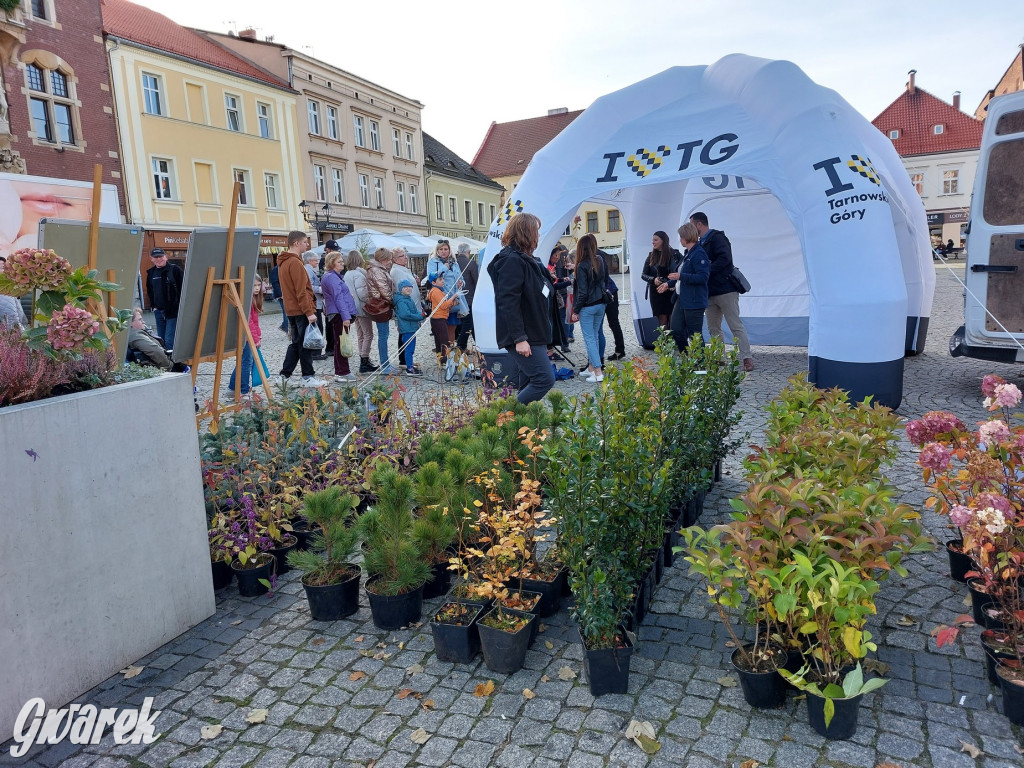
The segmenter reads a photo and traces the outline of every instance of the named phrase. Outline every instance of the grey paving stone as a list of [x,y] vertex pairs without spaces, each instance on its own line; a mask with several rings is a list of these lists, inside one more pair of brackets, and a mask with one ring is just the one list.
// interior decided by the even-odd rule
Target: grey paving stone
[[218,768],[241,768],[254,760],[260,753],[260,749],[251,746],[237,745],[229,749],[218,759],[217,764]]
[[774,759],[775,763],[781,766],[809,766],[814,764],[817,758],[818,751],[810,747],[792,742],[783,741],[777,745]]
[[614,747],[609,755],[609,761],[611,765],[620,766],[624,766],[627,768],[645,768],[650,763],[650,759],[648,755],[631,741],[627,740],[622,740]]
[[331,768],[332,762],[327,758],[308,755],[301,755],[290,764],[289,768]]
[[976,768],[976,763],[970,756],[965,753],[953,750],[945,747],[935,746],[929,746],[928,751],[932,766],[936,768]]
[[218,752],[212,748],[204,748],[197,751],[181,756],[170,763],[170,768],[204,768],[215,760],[218,756]]
[[904,759],[914,759],[920,755],[924,749],[923,743],[889,733],[883,733],[879,735],[877,742],[877,749],[883,754]]
[[529,751],[515,744],[509,744],[504,747],[493,763],[504,768],[520,768],[531,764],[535,756]]
[[438,766],[446,765],[458,746],[458,740],[435,735],[424,744],[416,758],[419,765]]
[[463,768],[476,768],[491,764],[493,755],[496,749],[494,745],[478,741],[468,741],[460,746],[452,755],[451,762]]
[[584,730],[578,742],[578,746],[580,749],[602,755],[606,755],[610,750],[618,739],[619,735],[614,735],[588,730]]
[[569,735],[561,733],[555,733],[550,735],[543,747],[541,754],[544,757],[560,761],[564,761],[572,753],[576,746],[577,740]]
[[585,714],[579,710],[571,709],[560,711],[555,722],[555,728],[564,731],[576,732],[580,730],[585,719]]
[[568,757],[567,768],[603,768],[604,764],[604,758],[598,755],[589,754],[585,752],[575,751]]
[[514,725],[513,721],[503,719],[489,716],[478,720],[472,729],[470,735],[472,739],[487,743],[495,744],[499,744],[507,739],[511,732]]

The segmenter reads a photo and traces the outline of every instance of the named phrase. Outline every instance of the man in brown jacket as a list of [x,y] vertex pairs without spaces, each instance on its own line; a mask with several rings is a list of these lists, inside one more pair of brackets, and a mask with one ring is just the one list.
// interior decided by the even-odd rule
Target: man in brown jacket
[[288,318],[290,331],[290,341],[280,373],[278,383],[286,383],[294,371],[297,363],[301,364],[302,385],[309,387],[324,387],[328,382],[316,377],[313,365],[313,350],[304,348],[303,343],[307,327],[316,322],[316,303],[309,276],[303,264],[300,254],[311,246],[309,237],[301,231],[291,231],[288,236],[288,248],[278,256],[278,272],[285,312]]

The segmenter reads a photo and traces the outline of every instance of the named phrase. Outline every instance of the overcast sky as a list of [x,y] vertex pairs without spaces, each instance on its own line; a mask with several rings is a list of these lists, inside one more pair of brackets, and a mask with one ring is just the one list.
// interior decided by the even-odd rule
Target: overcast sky
[[793,61],[818,83],[836,90],[869,120],[878,115],[904,89],[909,69],[917,69],[917,85],[948,102],[956,90],[962,91],[961,109],[972,114],[986,91],[997,83],[1024,40],[1024,0],[865,0],[830,2],[819,0],[618,0],[519,0],[513,3],[484,0],[380,0],[363,2],[315,0],[141,0],[143,4],[184,25],[222,32],[254,27],[261,38],[267,36],[423,103],[423,129],[471,162],[491,121],[501,122],[539,116],[556,107],[584,108],[597,98],[676,65],[707,65],[732,52]]

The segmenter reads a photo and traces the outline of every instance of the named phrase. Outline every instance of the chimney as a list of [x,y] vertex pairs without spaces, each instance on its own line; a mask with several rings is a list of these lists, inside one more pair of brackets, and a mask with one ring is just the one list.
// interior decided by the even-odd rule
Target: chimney
[[960,101],[961,95],[960,91],[956,91],[953,93],[953,97],[952,104],[953,108],[959,111],[960,109]]
[[257,38],[255,29],[251,28],[246,28],[238,32],[238,37],[244,40],[251,41],[256,41]]
[[566,114],[568,111],[567,107],[561,107],[559,108],[549,109],[547,114],[550,116],[562,114]]
[[909,94],[914,95],[915,93],[915,82],[916,70],[913,69],[908,72],[909,79],[907,85],[907,90]]

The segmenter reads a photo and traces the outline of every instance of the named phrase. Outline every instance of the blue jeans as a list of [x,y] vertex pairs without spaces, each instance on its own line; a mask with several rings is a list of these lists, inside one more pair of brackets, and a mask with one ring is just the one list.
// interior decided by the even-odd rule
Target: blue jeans
[[275,300],[279,303],[281,310],[282,321],[280,327],[282,330],[287,331],[289,330],[289,325],[288,318],[285,311],[283,298],[279,298]]
[[603,303],[582,308],[578,311],[580,327],[586,347],[590,366],[594,368],[600,368],[604,342],[602,329],[604,318],[605,308]]
[[574,324],[570,323],[563,322],[563,326],[565,334],[565,337],[567,341],[574,338]]
[[546,345],[531,345],[531,355],[527,357],[516,352],[515,347],[508,347],[509,361],[515,369],[510,379],[518,384],[519,390],[517,397],[518,402],[525,404],[542,399],[555,383],[553,366],[547,355]]
[[407,370],[414,370],[415,333],[399,333],[399,346],[405,345],[408,340],[408,346],[406,346],[403,354]]
[[[242,351],[241,364],[241,374],[240,391],[242,395],[246,394],[250,391],[253,380],[253,375],[254,355],[247,341]],[[229,379],[229,389],[234,392],[237,368],[231,372]]]
[[167,318],[163,310],[157,309],[153,309],[156,326],[157,334],[163,340],[165,349],[169,350],[173,349],[177,318]]
[[388,343],[390,322],[376,322],[379,363],[381,369],[386,370],[389,366]]

